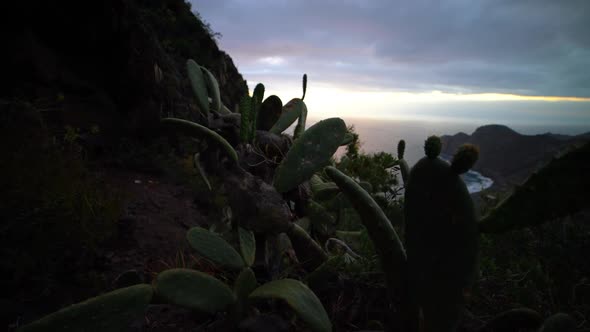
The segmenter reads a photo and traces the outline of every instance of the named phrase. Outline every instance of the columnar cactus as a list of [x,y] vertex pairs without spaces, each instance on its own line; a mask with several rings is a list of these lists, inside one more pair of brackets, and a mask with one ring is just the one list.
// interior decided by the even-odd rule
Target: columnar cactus
[[477,160],[478,150],[473,146],[462,146],[455,156],[451,165],[437,157],[441,149],[441,141],[437,136],[428,137],[425,146],[426,156],[412,168],[405,190],[405,204],[406,242],[408,257],[408,277],[410,290],[414,300],[423,310],[427,330],[453,331],[463,303],[463,289],[469,286],[474,277],[478,243],[477,225],[474,205],[466,186],[459,175],[469,169]]

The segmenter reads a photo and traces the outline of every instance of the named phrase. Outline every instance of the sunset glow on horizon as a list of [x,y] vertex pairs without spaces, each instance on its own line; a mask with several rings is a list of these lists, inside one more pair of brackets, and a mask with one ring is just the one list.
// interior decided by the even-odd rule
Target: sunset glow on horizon
[[557,2],[549,0],[531,2],[507,1],[444,1],[430,0],[411,2],[385,0],[325,1],[294,0],[290,2],[225,0],[193,2],[193,8],[222,36],[218,41],[220,47],[230,55],[252,91],[255,84],[264,83],[268,95],[277,94],[285,104],[292,98],[301,97],[301,76],[307,72],[309,80],[306,101],[310,116],[318,118],[332,116],[392,119],[435,119],[442,121],[492,122],[509,125],[525,123],[586,126],[590,131],[590,57],[590,21],[584,13],[590,12],[590,1]]

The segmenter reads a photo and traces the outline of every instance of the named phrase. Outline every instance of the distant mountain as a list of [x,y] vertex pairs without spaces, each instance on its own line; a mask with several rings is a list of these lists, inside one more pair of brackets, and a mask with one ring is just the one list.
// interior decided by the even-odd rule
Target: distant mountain
[[496,184],[503,186],[521,183],[535,170],[541,166],[562,150],[573,144],[579,143],[590,139],[590,133],[574,136],[552,134],[548,133],[537,135],[521,135],[507,126],[495,125],[486,125],[478,128],[470,135],[461,132],[451,136],[447,135],[442,136],[443,146],[443,154],[452,155],[461,144],[472,143],[480,147],[480,158],[473,169],[493,179]]

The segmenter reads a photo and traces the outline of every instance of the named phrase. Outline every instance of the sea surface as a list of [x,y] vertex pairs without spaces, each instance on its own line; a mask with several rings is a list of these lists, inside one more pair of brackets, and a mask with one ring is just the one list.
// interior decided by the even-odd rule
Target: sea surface
[[[400,139],[404,139],[406,143],[405,159],[411,167],[424,156],[423,144],[426,138],[432,135],[452,135],[461,132],[471,135],[480,124],[473,124],[461,122],[443,122],[408,120],[380,120],[374,119],[344,118],[347,125],[354,125],[356,131],[359,135],[361,143],[361,150],[367,153],[373,153],[383,151],[397,156],[397,145]],[[513,129],[522,134],[530,135],[551,132],[557,134],[564,134],[569,135],[584,132],[578,127],[544,126],[508,125]],[[470,171],[462,176],[471,193],[479,192],[493,185],[493,181],[477,172]],[[308,125],[315,123],[319,119],[309,119]],[[338,156],[344,153],[344,148],[340,148],[336,155]]]

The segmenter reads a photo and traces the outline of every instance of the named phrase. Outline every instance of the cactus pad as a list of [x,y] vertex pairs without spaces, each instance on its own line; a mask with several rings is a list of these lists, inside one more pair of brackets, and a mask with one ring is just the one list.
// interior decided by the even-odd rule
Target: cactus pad
[[174,130],[175,133],[180,133],[199,139],[205,139],[208,143],[212,143],[217,145],[224,150],[230,159],[237,163],[238,159],[238,155],[231,145],[221,136],[215,132],[203,126],[193,122],[181,119],[173,118],[166,118],[161,120],[162,125],[169,127]]
[[240,249],[243,259],[247,266],[251,266],[254,262],[256,250],[256,245],[254,233],[241,227],[238,228]]
[[262,103],[258,113],[257,124],[257,129],[260,130],[269,131],[273,126],[277,122],[281,116],[282,108],[283,107],[281,99],[275,95],[271,95]]
[[403,274],[399,272],[405,270],[406,252],[396,232],[382,210],[370,195],[355,181],[334,167],[329,166],[325,170],[326,174],[337,184],[359,214],[362,222],[365,226],[379,256],[381,266],[386,275],[386,280],[389,292],[395,292],[400,289],[402,284]]
[[194,60],[188,59],[186,65],[188,74],[193,92],[197,100],[197,105],[201,111],[206,115],[209,113],[209,104],[208,97],[207,82],[203,72],[198,64]]
[[151,300],[153,293],[151,285],[142,284],[116,290],[65,308],[31,323],[18,330],[20,332],[32,332],[57,331],[72,332],[85,331],[89,332],[116,331],[128,331],[129,325],[133,320],[142,316]]
[[433,159],[438,157],[440,153],[442,148],[442,144],[441,139],[437,136],[429,136],[425,142],[424,149],[425,153],[428,158]]
[[234,283],[234,293],[237,299],[237,305],[236,309],[237,311],[238,319],[242,319],[245,315],[247,310],[248,301],[248,297],[251,293],[257,286],[257,281],[254,272],[250,268],[246,268],[240,272]]
[[235,270],[240,270],[245,266],[242,258],[231,245],[218,235],[200,227],[192,227],[187,233],[186,237],[191,247],[196,250],[199,255],[210,260],[221,267],[223,267]]
[[331,118],[318,122],[305,131],[301,137],[295,141],[282,162],[276,170],[273,185],[280,192],[286,192],[296,187],[303,182],[307,180],[316,172],[329,163],[330,159],[338,148],[346,132],[346,126],[343,120],[339,118]]
[[283,107],[281,115],[277,121],[272,127],[269,131],[275,134],[279,134],[286,130],[290,126],[300,117],[306,107],[305,103],[300,99],[294,98],[285,105]]
[[168,303],[177,305],[208,313],[213,313],[225,309],[236,301],[235,297],[231,289],[219,280],[207,274],[195,270],[187,269],[171,269],[158,274],[155,283],[155,290],[157,295]]
[[295,312],[301,320],[305,322],[312,331],[317,332],[328,332],[332,331],[332,326],[329,318],[322,304],[315,294],[304,284],[297,280],[291,279],[283,279],[267,283],[259,287],[250,294],[250,299],[280,299],[286,302]]
[[457,174],[462,174],[466,172],[473,167],[479,156],[479,148],[472,144],[462,144],[457,151],[453,157],[451,165],[452,170]]
[[575,332],[577,329],[577,323],[570,315],[563,313],[558,313],[551,316],[544,321],[542,326],[539,332]]
[[307,218],[303,218],[298,221],[298,223],[294,223],[287,232],[287,234],[296,253],[299,261],[300,261],[306,270],[311,271],[315,269],[322,264],[328,259],[327,255],[317,242],[311,238],[307,232],[299,225],[299,223],[304,224]]
[[220,93],[218,82],[210,71],[204,67],[201,66],[201,70],[203,71],[203,77],[204,77],[208,93],[208,95],[211,99],[211,110],[219,113],[222,107]]

